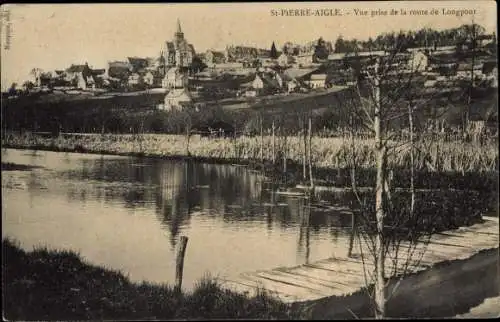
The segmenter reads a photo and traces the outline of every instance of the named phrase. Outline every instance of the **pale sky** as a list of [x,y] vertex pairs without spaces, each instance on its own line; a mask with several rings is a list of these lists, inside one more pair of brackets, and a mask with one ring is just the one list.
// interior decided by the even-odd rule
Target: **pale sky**
[[[2,89],[8,88],[12,82],[20,83],[29,78],[29,71],[36,66],[45,70],[64,69],[73,63],[78,64],[88,62],[93,68],[105,68],[109,60],[125,60],[129,56],[158,56],[164,42],[172,39],[176,28],[176,20],[180,19],[185,38],[194,45],[196,52],[203,52],[209,49],[224,49],[227,44],[246,45],[269,48],[274,40],[279,49],[287,41],[302,43],[322,37],[326,40],[334,42],[340,34],[345,38],[366,39],[387,31],[416,30],[426,26],[437,29],[453,28],[474,21],[482,25],[490,33],[496,30],[496,1],[388,1],[384,2],[346,2],[316,3],[308,2],[272,3],[238,3],[144,4],[52,4],[2,5],[1,54],[1,71]],[[301,16],[295,17],[273,16],[270,9],[339,9],[343,16]],[[407,15],[370,17],[370,10],[406,9]],[[476,10],[476,14],[460,16],[442,14],[442,8]],[[439,15],[409,16],[411,9],[433,9],[439,10]],[[357,16],[354,9],[368,10],[368,16]],[[5,49],[7,29],[11,34],[9,48]],[[8,10],[9,19],[5,18]]]

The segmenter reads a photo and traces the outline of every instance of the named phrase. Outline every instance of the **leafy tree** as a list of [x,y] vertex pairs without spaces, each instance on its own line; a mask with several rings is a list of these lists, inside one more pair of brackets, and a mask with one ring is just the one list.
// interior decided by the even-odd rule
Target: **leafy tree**
[[315,47],[315,56],[319,59],[327,59],[329,54],[328,50],[326,46],[326,42],[320,37],[318,40],[317,44]]
[[190,72],[193,74],[195,74],[201,72],[207,68],[207,65],[197,56],[195,56],[192,61],[190,68]]
[[344,53],[345,51],[345,46],[344,41],[342,35],[340,35],[337,39],[335,43],[335,50],[334,48],[335,53]]
[[13,82],[15,83],[12,83],[8,91],[9,95],[16,95],[17,93],[17,83]]
[[25,81],[22,86],[25,91],[29,91],[32,90],[35,86],[35,84],[33,82],[29,81]]

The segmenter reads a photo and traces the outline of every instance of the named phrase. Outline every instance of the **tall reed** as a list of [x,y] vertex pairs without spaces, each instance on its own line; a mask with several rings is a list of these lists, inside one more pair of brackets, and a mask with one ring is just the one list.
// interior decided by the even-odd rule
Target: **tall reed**
[[[57,150],[78,150],[92,152],[115,153],[141,153],[154,156],[183,156],[186,151],[187,137],[180,135],[146,134],[139,135],[127,134],[122,135],[108,134],[68,135],[50,138],[27,134],[8,134],[2,138],[2,146],[33,148],[42,147]],[[421,139],[415,143],[415,170],[422,170],[454,172],[481,172],[498,170],[498,147],[493,143],[480,145],[470,142]],[[354,144],[346,137],[326,137],[312,136],[312,163],[314,167],[337,168],[346,168],[352,166],[352,158],[356,158],[358,168],[372,168],[376,165],[373,150],[373,140],[354,138]],[[235,138],[209,138],[195,135],[190,138],[189,151],[193,157],[230,159],[235,161],[256,160],[260,159],[260,136],[242,136]],[[300,135],[296,136],[288,136],[285,143],[284,137],[276,137],[275,153],[297,163],[301,163],[303,159],[303,143]],[[391,167],[410,168],[410,145],[395,141],[389,143],[396,148],[390,149],[388,162]],[[272,160],[272,136],[263,135],[263,154],[265,160]]]

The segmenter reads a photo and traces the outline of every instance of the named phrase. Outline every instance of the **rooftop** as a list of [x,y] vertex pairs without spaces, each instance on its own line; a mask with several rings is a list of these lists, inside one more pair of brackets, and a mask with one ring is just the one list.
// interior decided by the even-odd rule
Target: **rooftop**
[[293,79],[296,78],[301,78],[306,76],[318,70],[318,68],[289,68],[284,71],[284,74],[289,77]]

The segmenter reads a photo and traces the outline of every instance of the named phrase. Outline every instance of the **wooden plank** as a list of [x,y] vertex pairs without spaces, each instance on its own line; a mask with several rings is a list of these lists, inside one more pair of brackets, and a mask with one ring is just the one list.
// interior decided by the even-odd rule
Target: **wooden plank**
[[[335,295],[340,296],[354,293],[365,286],[364,268],[370,274],[375,265],[367,258],[364,266],[360,258],[333,257],[324,260],[288,268],[284,267],[271,270],[262,270],[257,272],[242,274],[235,284],[242,285],[240,289],[255,289],[259,286],[275,294],[287,302],[300,302]],[[386,272],[390,274],[395,273],[401,273],[405,263],[409,261],[409,272],[416,272],[424,270],[442,261],[468,258],[483,249],[488,249],[498,247],[499,241],[499,228],[498,218],[491,220],[487,219],[484,223],[476,224],[472,226],[459,228],[434,235],[428,244],[417,244],[410,259],[406,251],[410,246],[408,242],[401,244],[398,255],[398,266],[395,272],[393,262],[394,250],[390,251],[386,258]]]
[[319,281],[319,283],[327,283],[334,286],[334,287],[341,292],[335,292],[331,295],[341,294],[353,291],[353,287],[356,288],[358,284],[363,284],[363,278],[351,275],[343,274],[336,273],[332,276],[325,278],[324,275],[319,274],[330,273],[330,271],[320,268],[308,267],[304,267],[303,269],[294,271],[295,275],[302,276],[306,279],[310,279],[312,280]]
[[460,254],[467,253],[468,253],[474,249],[475,248],[467,247],[445,246],[443,245],[429,244],[427,248],[425,250],[424,255],[424,257],[426,253],[432,253],[440,255],[444,255],[443,254],[449,258],[454,258],[452,257]]
[[[224,286],[234,289],[238,291],[238,289],[240,293],[247,293],[251,296],[255,296],[258,292],[258,286],[249,284],[242,280],[225,280]],[[268,291],[266,292],[272,293],[277,296],[285,298],[285,297],[290,298],[292,298],[287,294],[276,291],[265,290]]]
[[[259,289],[255,283],[251,284],[244,280],[225,280],[223,284],[225,288],[232,290],[241,294],[245,294],[249,297],[257,295]],[[273,296],[281,299],[285,301],[285,302],[296,301],[298,297],[294,297],[284,293],[277,291],[272,291],[268,289],[260,289],[264,291]]]
[[302,287],[281,282],[260,277],[250,274],[242,274],[242,278],[248,282],[251,286],[253,282],[255,286],[261,287],[267,290],[286,294],[286,295],[294,297],[298,299],[303,299],[318,298],[318,295]]
[[296,286],[299,286],[306,289],[311,292],[323,296],[328,296],[334,289],[334,288],[327,286],[322,285],[318,283],[312,283],[301,277],[296,275],[292,276],[273,271],[258,273],[257,276],[284,283]]
[[342,291],[345,289],[346,285],[342,283],[336,282],[333,280],[328,280],[321,278],[316,275],[310,275],[315,269],[303,270],[298,269],[293,271],[293,273],[279,271],[280,274],[295,276],[302,279],[307,282],[313,284],[317,284],[323,286],[328,287],[335,291]]
[[324,283],[334,283],[337,287],[341,288],[345,288],[349,286],[345,281],[339,281],[337,277],[338,276],[337,272],[323,269],[323,268],[311,266],[304,266],[293,271],[293,274],[305,276],[305,277],[317,280]]
[[312,265],[335,272],[335,274],[342,273],[359,276],[363,276],[362,266],[359,265],[357,261],[350,261],[347,259],[341,258],[335,257],[337,258],[331,258],[327,260],[329,261],[317,262]]

